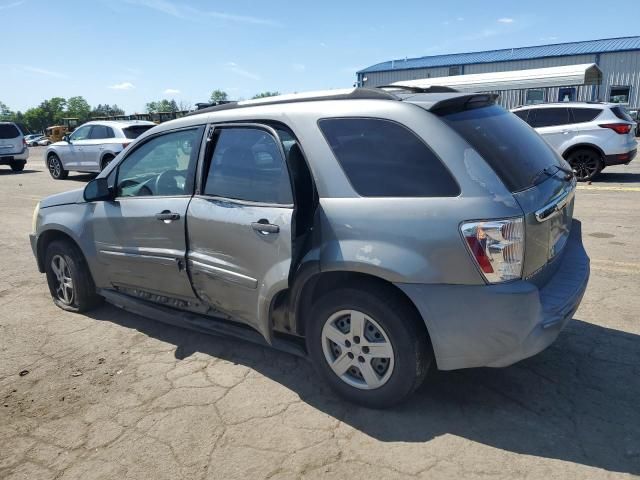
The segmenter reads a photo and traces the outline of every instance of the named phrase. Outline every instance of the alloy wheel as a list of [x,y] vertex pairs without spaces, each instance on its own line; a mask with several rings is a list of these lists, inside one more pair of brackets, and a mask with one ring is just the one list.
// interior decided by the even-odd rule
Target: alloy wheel
[[365,390],[370,390],[382,387],[392,375],[394,366],[394,351],[389,337],[379,323],[369,316],[357,310],[343,310],[335,313],[328,318],[322,330],[322,346],[326,361],[334,373],[344,382],[354,387]]
[[74,287],[68,263],[62,255],[53,255],[51,262],[51,268],[56,278],[55,281],[55,290],[57,298],[66,305],[72,305],[74,298]]
[[572,167],[576,172],[577,180],[588,180],[594,176],[599,171],[600,163],[598,158],[590,152],[581,152],[572,157]]
[[49,159],[48,166],[50,173],[54,178],[58,178],[61,174],[62,167],[58,158],[54,156],[50,156]]

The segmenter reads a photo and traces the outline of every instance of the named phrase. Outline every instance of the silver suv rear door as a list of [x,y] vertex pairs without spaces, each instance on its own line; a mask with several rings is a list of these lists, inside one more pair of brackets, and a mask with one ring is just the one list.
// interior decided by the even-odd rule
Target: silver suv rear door
[[268,338],[270,334],[268,316],[270,300],[276,292],[287,287],[291,261],[293,200],[291,184],[282,144],[276,132],[268,126],[256,124],[225,124],[210,129],[209,145],[198,175],[200,181],[189,207],[187,217],[189,249],[187,255],[189,271],[194,289],[200,299],[216,311],[235,320],[251,325]]

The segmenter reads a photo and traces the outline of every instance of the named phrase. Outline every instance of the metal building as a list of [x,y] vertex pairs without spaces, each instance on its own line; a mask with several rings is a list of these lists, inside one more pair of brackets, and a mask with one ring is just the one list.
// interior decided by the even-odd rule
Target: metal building
[[[491,89],[481,89],[501,94],[501,104],[508,108],[526,104],[563,101],[603,101],[621,103],[629,109],[640,109],[640,36],[515,48],[478,52],[429,56],[388,61],[374,65],[357,72],[357,85],[362,86],[377,86],[412,80],[442,78],[441,85],[447,85],[447,78],[452,76],[514,71],[566,66],[595,64],[603,74],[599,84],[571,82],[567,84],[549,86],[543,81],[503,87],[499,90]],[[429,84],[435,83],[430,79]]]

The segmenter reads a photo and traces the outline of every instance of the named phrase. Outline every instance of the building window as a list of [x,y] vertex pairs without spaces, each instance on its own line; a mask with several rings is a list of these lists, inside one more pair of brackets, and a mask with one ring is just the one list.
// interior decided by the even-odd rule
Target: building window
[[623,104],[629,103],[630,91],[630,86],[612,86],[610,89],[609,101],[613,103],[625,103]]
[[559,89],[558,97],[558,101],[561,102],[572,102],[576,100],[576,88],[574,87],[564,87]]
[[544,103],[544,90],[540,89],[533,89],[527,90],[526,97],[526,105]]
[[461,67],[459,66],[452,66],[450,67],[449,68],[449,76],[456,76],[461,74]]

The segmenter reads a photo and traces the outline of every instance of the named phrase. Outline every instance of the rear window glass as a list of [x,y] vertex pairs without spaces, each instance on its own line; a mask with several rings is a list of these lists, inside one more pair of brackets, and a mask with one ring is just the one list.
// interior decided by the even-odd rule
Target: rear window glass
[[570,120],[568,108],[539,108],[529,111],[528,122],[534,128],[563,125],[571,123]]
[[535,179],[543,169],[552,166],[558,166],[559,162],[556,154],[546,142],[527,125],[509,112],[496,105],[462,111],[442,116],[443,120],[467,141],[488,163],[512,192],[521,191],[533,185]]
[[627,112],[623,107],[617,106],[616,107],[612,107],[611,110],[619,119],[631,122],[635,121],[633,119]]
[[19,136],[21,132],[19,130],[15,125],[11,124],[0,124],[0,139],[10,139],[15,138]]
[[412,132],[400,124],[387,120],[367,118],[322,119],[319,123],[320,128],[353,187],[359,195],[367,197],[442,197],[459,195],[460,191],[455,180],[439,159],[424,142]]
[[136,126],[131,126],[123,129],[125,136],[130,139],[134,139],[138,137],[145,132],[154,127],[151,125],[140,125]]
[[601,113],[602,109],[592,108],[572,108],[571,111],[573,118],[574,123],[581,123],[588,122],[593,120]]

